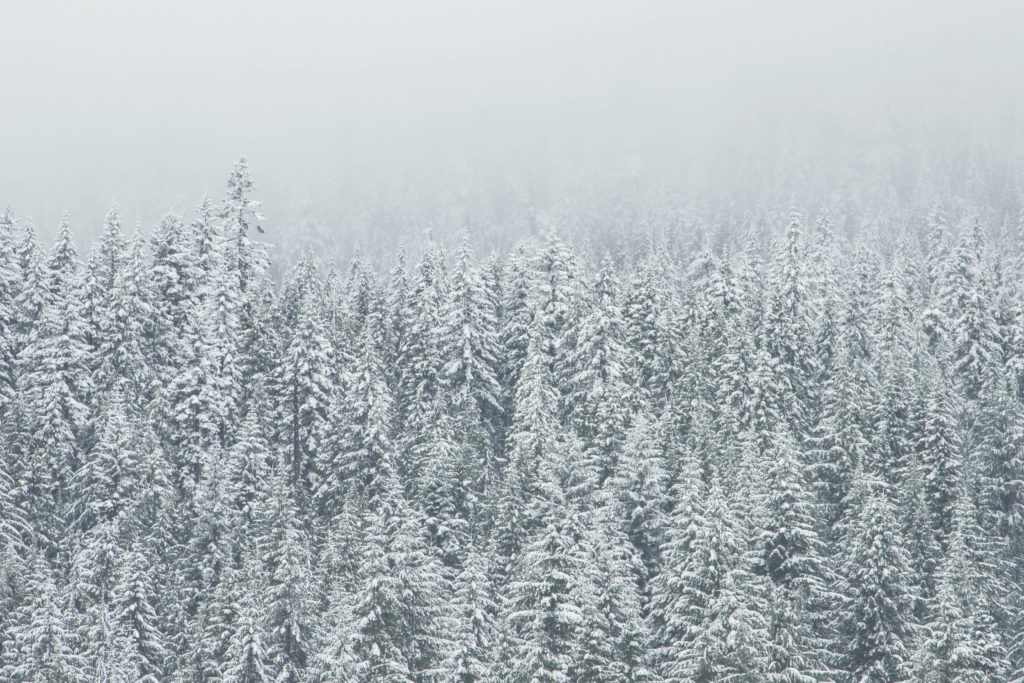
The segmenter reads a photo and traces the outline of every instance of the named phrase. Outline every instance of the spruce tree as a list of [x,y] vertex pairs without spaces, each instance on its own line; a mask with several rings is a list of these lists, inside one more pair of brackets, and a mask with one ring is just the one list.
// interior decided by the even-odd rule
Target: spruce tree
[[130,550],[122,560],[116,586],[114,590],[113,617],[124,630],[127,650],[125,654],[137,676],[139,681],[154,682],[162,679],[168,653],[165,642],[165,635],[160,630],[160,620],[154,609],[155,593],[150,564],[138,550]]
[[318,458],[316,482],[313,491],[313,502],[328,520],[339,512],[345,496],[354,496],[371,503],[383,493],[387,479],[398,471],[392,436],[394,405],[379,355],[379,348],[382,331],[379,312],[375,311],[368,320],[361,333],[355,356],[358,360],[334,394],[328,420],[332,427]]
[[[452,278],[450,301],[443,314],[442,329],[445,365],[443,370],[454,405],[465,404],[475,415],[487,438],[480,445],[490,460],[494,457],[492,452],[497,444],[497,431],[502,413],[501,388],[498,379],[498,346],[496,312],[486,290],[477,266],[472,259],[468,236],[466,234],[457,255],[457,265]],[[495,470],[494,465],[484,460],[483,469]]]
[[[16,376],[15,359],[18,346],[16,337],[18,322],[17,298],[21,274],[14,243],[14,235],[15,223],[9,206],[0,215],[0,404],[5,406],[13,399],[16,388]],[[5,411],[0,408],[0,419]]]
[[839,591],[842,597],[838,613],[838,642],[843,644],[842,667],[854,680],[902,680],[909,675],[910,658],[916,631],[913,615],[913,599],[909,578],[909,558],[897,528],[894,508],[890,500],[891,492],[879,478],[862,470],[857,472],[850,491],[844,544],[846,549],[839,568]]
[[78,290],[81,284],[81,267],[71,240],[69,221],[65,214],[56,243],[46,266],[46,291],[45,304],[20,358],[22,389],[27,409],[25,433],[33,459],[27,475],[33,514],[39,522],[39,531],[52,550],[63,535],[63,524],[71,506],[72,477],[81,464],[82,453],[87,444],[91,415],[89,402],[92,391],[86,328],[79,303]]
[[327,419],[332,391],[335,385],[334,371],[335,361],[330,337],[317,301],[319,290],[313,282],[296,303],[298,311],[295,315],[294,330],[274,374],[273,383],[279,423],[279,441],[286,446],[293,481],[307,485],[327,430]]
[[231,637],[225,656],[225,662],[222,680],[232,683],[268,683],[274,680],[268,655],[266,651],[264,614],[259,593],[260,583],[257,577],[252,575],[255,571],[251,569],[249,575],[244,578],[242,588],[245,592],[237,597],[237,606],[238,616],[232,625]]
[[352,598],[351,610],[353,618],[352,648],[356,659],[357,681],[410,681],[429,680],[440,673],[449,655],[451,627],[446,607],[450,588],[444,578],[440,563],[427,546],[419,531],[423,522],[405,502],[394,475],[385,480],[378,507],[371,515],[362,550],[357,589]]
[[5,632],[4,643],[3,677],[8,680],[22,682],[46,680],[61,683],[71,683],[85,679],[86,671],[85,662],[79,653],[79,643],[71,616],[73,612],[68,603],[67,596],[55,583],[52,569],[38,552],[32,561],[26,589],[28,598],[13,616],[11,627]]
[[1005,678],[1007,667],[1006,647],[1001,641],[997,618],[1006,591],[1002,583],[1004,572],[999,556],[991,554],[992,549],[979,523],[975,494],[968,474],[958,488],[952,526],[946,554],[938,574],[937,590],[931,606],[929,619],[922,629],[914,660],[917,680],[941,682],[1001,680]]
[[654,657],[664,681],[760,680],[766,669],[768,632],[764,614],[763,588],[752,570],[743,547],[744,531],[725,501],[723,493],[717,485],[709,487],[704,483],[697,460],[690,456],[677,487],[676,506],[667,530],[663,554],[663,569],[652,581],[652,596],[649,620],[653,635]]
[[266,508],[262,515],[261,525],[263,530],[259,544],[269,582],[265,596],[267,616],[265,644],[268,658],[276,681],[283,683],[296,683],[302,680],[309,660],[311,627],[311,549],[294,498],[294,486],[285,467],[279,465],[271,483]]
[[486,556],[470,549],[460,571],[453,582],[453,599],[454,611],[453,644],[445,677],[460,683],[477,683],[498,680],[495,657],[498,643],[497,606],[494,595],[494,587],[488,576]]

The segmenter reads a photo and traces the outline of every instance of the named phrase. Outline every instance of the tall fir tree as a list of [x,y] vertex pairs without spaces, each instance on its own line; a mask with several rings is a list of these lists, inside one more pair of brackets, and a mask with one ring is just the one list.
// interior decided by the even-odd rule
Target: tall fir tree
[[902,680],[908,676],[916,626],[913,619],[913,596],[909,579],[909,558],[896,525],[895,513],[887,485],[876,476],[859,469],[851,487],[845,538],[846,553],[839,567],[839,592],[843,596],[839,609],[838,627],[839,643],[843,643],[842,668],[855,680]]

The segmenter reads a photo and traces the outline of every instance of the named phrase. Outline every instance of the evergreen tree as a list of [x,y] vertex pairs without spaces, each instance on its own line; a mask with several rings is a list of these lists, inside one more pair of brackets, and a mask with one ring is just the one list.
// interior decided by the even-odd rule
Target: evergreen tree
[[958,427],[954,413],[955,400],[948,382],[941,375],[937,363],[933,360],[925,359],[922,371],[922,385],[918,391],[918,404],[916,408],[916,452],[921,464],[926,501],[935,531],[943,538],[951,532],[953,509],[962,469],[960,454],[961,447]]
[[[28,515],[22,503],[23,493],[19,490],[11,473],[13,467],[4,438],[0,435],[0,633],[7,633],[12,626],[16,610],[25,598],[26,577],[29,568],[26,563],[32,545],[33,531]],[[4,639],[0,636],[0,664],[3,659]]]
[[579,329],[574,332],[577,344],[569,361],[572,373],[570,391],[567,401],[568,412],[588,453],[588,459],[600,485],[612,475],[628,423],[628,397],[626,341],[625,323],[617,301],[618,284],[611,261],[606,257],[594,284],[594,296],[585,314],[579,318]]
[[763,346],[776,363],[775,378],[781,387],[790,428],[800,435],[806,430],[808,417],[806,399],[809,381],[814,374],[813,359],[809,351],[814,313],[808,292],[803,256],[805,249],[799,218],[794,212],[784,239],[777,247],[770,266],[770,285],[763,331]]
[[985,527],[1006,543],[1007,550],[1015,565],[1015,581],[1023,577],[1020,551],[1024,546],[1024,441],[1024,420],[1019,403],[1013,399],[1002,373],[991,370],[980,396],[970,457],[980,468],[982,506],[985,513]]
[[510,563],[522,550],[531,530],[532,523],[526,512],[528,505],[537,494],[541,464],[557,447],[556,443],[559,435],[557,416],[558,395],[551,376],[550,367],[542,350],[540,323],[536,318],[532,327],[526,358],[516,390],[513,414],[507,440],[508,452],[506,468],[502,478],[504,486],[493,500],[496,507],[494,541],[498,553]]
[[181,361],[181,346],[188,340],[183,338],[188,329],[188,322],[198,303],[201,270],[191,240],[193,235],[180,217],[174,214],[168,214],[161,221],[150,240],[152,255],[152,266],[148,271],[153,299],[154,346],[152,362],[159,369],[162,384],[167,385]]
[[181,396],[177,419],[183,428],[193,427],[199,435],[201,444],[225,446],[230,443],[237,418],[241,395],[242,369],[240,361],[241,328],[239,318],[238,294],[241,286],[236,272],[230,269],[229,242],[220,243],[214,253],[212,269],[208,276],[203,306],[198,323],[196,356],[193,367],[180,375],[174,387]]
[[980,224],[975,222],[971,229],[964,231],[957,246],[950,271],[945,280],[941,295],[945,310],[953,312],[955,317],[950,321],[950,365],[958,384],[966,397],[972,400],[978,397],[985,379],[985,369],[1001,359],[999,334],[995,319],[986,263],[984,235]]
[[47,275],[45,259],[38,245],[33,225],[29,222],[23,227],[21,238],[14,246],[15,256],[19,272],[18,282],[19,287],[14,300],[16,321],[15,336],[15,356],[20,355],[27,344],[33,327],[39,318],[48,298]]
[[826,538],[833,540],[840,535],[836,526],[847,513],[847,497],[857,468],[865,466],[872,459],[870,439],[873,423],[870,412],[874,387],[874,381],[870,366],[844,348],[839,354],[836,365],[837,371],[823,389],[823,408],[808,444],[814,455],[813,476],[821,500]]
[[113,616],[124,630],[127,650],[125,654],[139,681],[161,681],[167,655],[164,635],[159,628],[160,621],[153,606],[155,592],[149,564],[139,551],[131,549],[123,559],[114,593]]
[[915,676],[918,680],[942,682],[1003,680],[1006,673],[1006,650],[1000,638],[992,601],[1001,599],[1003,591],[993,582],[1000,582],[1003,571],[998,565],[998,558],[989,554],[984,534],[977,520],[978,515],[972,488],[962,484],[959,488],[947,553],[939,573],[937,593],[933,601],[930,620],[924,627],[915,657]]
[[81,283],[81,267],[71,241],[69,222],[65,215],[54,249],[46,266],[47,275],[45,304],[20,358],[22,388],[27,408],[25,435],[28,439],[27,450],[33,454],[27,475],[32,512],[40,524],[38,529],[48,544],[57,544],[63,534],[62,523],[70,505],[71,480],[81,461],[82,452],[87,442],[91,416],[89,401],[92,392],[85,324],[81,314],[77,290]]
[[331,394],[335,385],[334,374],[334,355],[329,335],[316,302],[320,290],[310,285],[297,303],[299,309],[294,322],[294,333],[287,345],[280,363],[276,369],[273,382],[280,424],[279,431],[281,443],[286,444],[293,481],[307,482],[327,431],[326,423]]
[[770,627],[773,645],[769,672],[778,680],[819,680],[816,676],[828,670],[828,615],[835,601],[830,588],[832,577],[827,562],[824,545],[817,533],[818,518],[816,500],[808,485],[805,469],[790,435],[781,431],[773,436],[774,447],[766,476],[765,522],[762,534],[762,555],[758,567],[773,583]]
[[372,514],[361,555],[358,587],[352,598],[353,631],[352,646],[357,662],[357,681],[410,681],[429,680],[441,672],[449,654],[451,628],[446,608],[448,590],[439,563],[429,550],[418,531],[423,521],[405,504],[395,479],[392,475],[386,482],[376,512]]
[[635,271],[627,293],[623,310],[627,329],[627,346],[632,358],[630,373],[631,384],[640,390],[640,398],[647,401],[647,410],[654,415],[660,415],[667,400],[673,349],[673,342],[666,312],[668,295],[664,290],[665,276],[652,261],[645,261]]
[[657,659],[665,681],[760,680],[766,669],[767,625],[762,615],[764,611],[762,590],[746,563],[742,547],[742,535],[718,488],[712,487],[700,499],[680,500],[681,506],[673,517],[664,552],[664,571],[654,579],[655,596],[651,610]]
[[447,566],[456,566],[468,545],[476,523],[482,521],[478,501],[482,487],[479,482],[480,463],[470,441],[457,428],[456,421],[438,409],[425,439],[410,451],[410,456],[424,464],[418,469],[419,475],[410,487],[413,498],[419,502],[424,512],[427,536]]
[[462,569],[455,579],[453,588],[454,618],[453,645],[447,670],[446,677],[459,683],[473,683],[498,680],[495,657],[498,635],[497,615],[498,609],[494,596],[492,584],[487,575],[487,558],[473,550],[469,550]]
[[117,383],[129,390],[133,399],[147,401],[153,388],[154,372],[151,366],[151,348],[154,331],[152,323],[154,310],[149,278],[149,257],[144,251],[144,242],[137,232],[126,248],[123,264],[106,296],[104,317],[99,321],[104,333],[97,339],[96,350],[98,361],[94,381],[99,390],[108,389]]
[[583,624],[583,612],[579,594],[573,591],[573,579],[583,572],[583,559],[580,554],[581,537],[584,532],[582,516],[573,510],[559,482],[547,481],[541,484],[540,494],[534,502],[531,516],[538,520],[538,526],[517,560],[504,596],[503,612],[512,636],[509,651],[505,653],[505,678],[515,681],[555,681],[568,679],[573,662],[574,646]]
[[37,554],[32,562],[26,589],[29,599],[14,613],[11,628],[5,632],[4,644],[3,677],[8,680],[22,682],[46,680],[58,683],[71,683],[85,679],[85,663],[78,652],[79,644],[71,618],[72,613],[66,594],[58,589],[51,569],[41,555]]
[[[403,436],[402,443],[407,448],[425,436],[433,408],[445,387],[442,330],[442,317],[449,294],[449,281],[444,251],[432,245],[418,265],[407,313],[410,323],[406,346],[402,352],[400,363],[402,374],[398,382],[396,397],[396,410]],[[409,466],[413,471],[420,463],[410,462]]]
[[[458,263],[453,276],[449,303],[444,312],[443,328],[445,365],[443,371],[455,405],[466,404],[475,414],[488,439],[480,444],[485,453],[497,445],[497,431],[502,410],[501,389],[498,379],[497,321],[493,303],[487,295],[481,275],[473,262],[467,234],[457,254]],[[495,470],[494,465],[486,462],[482,463],[484,470]]]
[[247,414],[240,427],[238,438],[225,454],[221,469],[224,480],[220,484],[225,503],[230,506],[231,518],[227,520],[237,525],[236,534],[241,539],[255,532],[262,521],[260,517],[264,506],[268,504],[271,485],[270,449],[262,433],[259,413],[254,409]]
[[267,622],[265,643],[268,659],[275,674],[275,680],[281,683],[296,683],[302,680],[309,658],[309,652],[311,568],[312,559],[308,540],[302,526],[288,474],[280,465],[273,481],[267,508],[262,524],[264,530],[260,545],[269,582],[266,595]]
[[339,511],[341,501],[349,494],[371,502],[383,493],[387,478],[398,472],[392,440],[393,403],[379,356],[380,324],[379,312],[374,312],[362,331],[356,355],[359,361],[334,396],[328,420],[333,428],[321,453],[317,467],[317,478],[312,497],[321,512],[329,519]]
[[[18,286],[21,282],[21,274],[14,243],[13,233],[15,225],[11,211],[8,206],[0,216],[0,404],[6,406],[9,401],[13,399],[16,388],[16,353],[18,349],[16,334],[18,330],[18,312],[17,308]],[[4,410],[0,408],[0,418],[2,418]]]
[[244,582],[245,594],[239,596],[238,618],[233,625],[231,638],[226,654],[223,680],[232,683],[268,683],[274,680],[265,646],[265,635],[264,616],[260,604],[260,597],[257,591],[260,586],[258,579],[250,574]]
[[573,590],[581,607],[581,619],[570,676],[574,680],[628,681],[657,681],[650,657],[650,634],[644,622],[644,598],[635,579],[643,566],[630,550],[626,541],[610,521],[599,514],[590,520],[584,544],[584,567],[574,581]]
[[240,291],[244,293],[257,277],[260,264],[257,252],[249,237],[251,229],[260,233],[264,232],[261,222],[263,218],[259,212],[260,202],[250,198],[255,186],[250,174],[246,159],[242,158],[236,163],[228,180],[228,190],[218,215],[224,225],[224,236],[230,246],[225,250],[226,268],[235,273],[238,279]]
[[896,527],[895,514],[886,485],[875,476],[859,470],[850,492],[849,517],[846,526],[845,554],[840,565],[840,592],[843,597],[838,613],[839,642],[844,644],[842,667],[854,680],[877,681],[902,680],[909,675],[908,667],[916,629],[913,619],[913,598],[909,583],[909,559]]
[[644,569],[638,579],[638,587],[646,594],[648,581],[659,569],[661,543],[665,533],[666,515],[669,505],[667,488],[668,479],[662,453],[657,450],[656,435],[659,425],[652,426],[643,418],[635,422],[626,439],[627,444],[610,484],[616,519]]

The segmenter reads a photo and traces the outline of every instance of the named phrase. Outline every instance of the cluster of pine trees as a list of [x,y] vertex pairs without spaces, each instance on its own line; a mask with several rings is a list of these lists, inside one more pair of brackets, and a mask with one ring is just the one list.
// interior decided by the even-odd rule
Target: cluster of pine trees
[[276,283],[254,231],[263,231],[245,162],[235,166],[223,203],[203,202],[191,223],[169,214],[148,239],[124,236],[114,211],[85,263],[77,256],[66,219],[47,254],[28,225],[0,217],[0,679],[14,681],[788,681],[998,681],[1023,676],[1019,582],[1024,571],[1024,256],[1019,233],[973,220],[950,227],[940,210],[894,239],[892,248],[833,234],[828,220],[793,219],[727,249],[648,249],[590,263],[552,234],[479,262],[467,241],[452,253],[428,243],[414,265],[399,255],[383,273],[356,258],[343,276],[303,257]]

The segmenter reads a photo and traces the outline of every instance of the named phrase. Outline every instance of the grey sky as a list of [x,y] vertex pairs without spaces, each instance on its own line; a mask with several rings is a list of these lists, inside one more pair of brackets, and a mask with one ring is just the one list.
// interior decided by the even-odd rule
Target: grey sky
[[1019,33],[1024,14],[1016,2],[747,2],[612,2],[572,0],[553,2],[178,2],[0,0],[0,198],[49,237],[63,207],[69,209],[79,234],[93,235],[110,200],[117,200],[129,225],[139,219],[146,231],[168,209],[188,211],[205,191],[218,197],[232,162],[242,154],[250,159],[269,217],[294,205],[331,206],[346,199],[348,185],[367,187],[405,173],[409,191],[431,192],[431,169],[437,161],[455,159],[472,174],[487,175],[496,167],[529,175],[550,164],[689,158],[749,141],[750,128],[787,114],[789,105],[816,112],[856,139],[864,118],[894,117],[910,128],[939,114],[970,119],[989,115],[995,106],[1019,106],[1024,60]]

